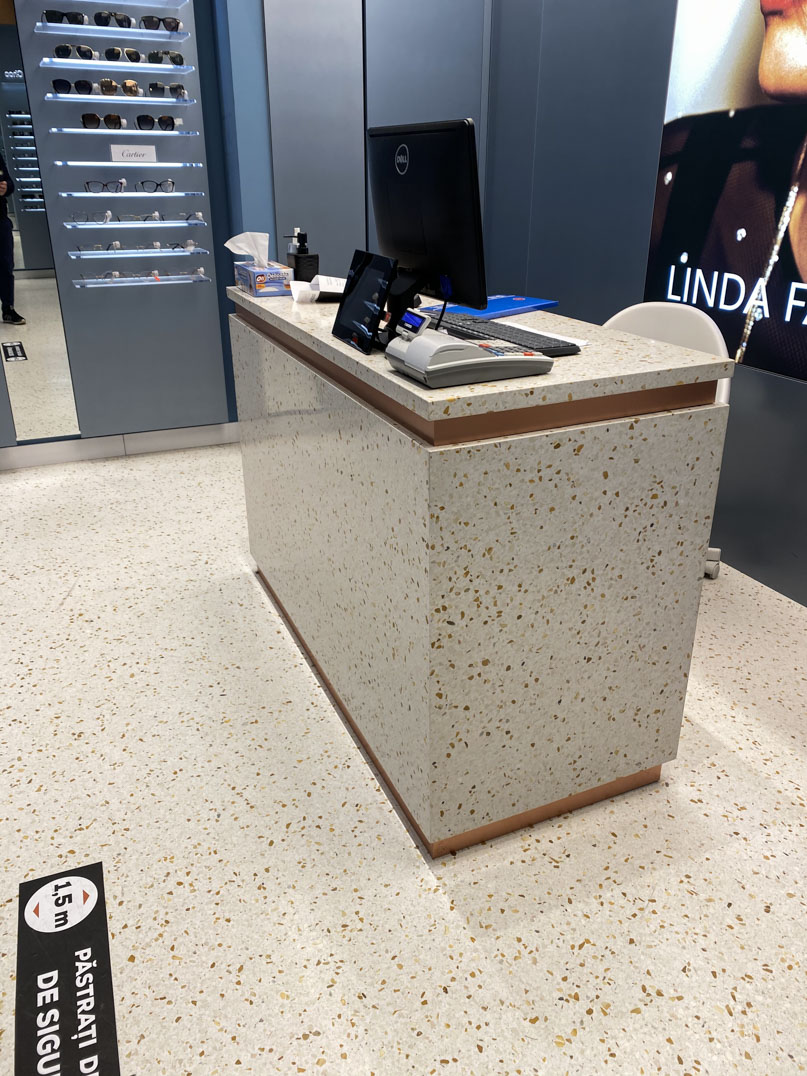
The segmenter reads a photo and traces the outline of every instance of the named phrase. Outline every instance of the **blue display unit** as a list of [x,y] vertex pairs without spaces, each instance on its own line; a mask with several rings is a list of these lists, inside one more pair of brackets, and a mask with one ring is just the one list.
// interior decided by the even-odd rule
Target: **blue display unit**
[[[142,3],[117,0],[110,26],[97,25],[98,2],[72,0],[67,9],[87,18],[86,24],[45,22],[41,0],[16,0],[17,20],[81,435],[87,437],[226,422],[228,417],[213,253],[211,247],[211,217],[193,6],[190,1]],[[143,15],[182,20],[179,30],[142,27]]]

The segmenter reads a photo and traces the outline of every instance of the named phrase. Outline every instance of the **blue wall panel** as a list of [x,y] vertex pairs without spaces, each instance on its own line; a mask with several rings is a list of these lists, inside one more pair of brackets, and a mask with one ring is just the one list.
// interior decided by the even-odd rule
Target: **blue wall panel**
[[364,105],[361,0],[308,0],[304,5],[286,0],[264,0],[277,244],[280,251],[287,249],[282,236],[297,226],[308,232],[311,252],[320,253],[320,267],[325,274],[346,275],[354,249],[366,243],[364,175]]
[[725,562],[807,606],[807,469],[803,463],[807,455],[807,383],[741,365],[736,368],[731,391],[730,414],[711,544],[722,547]]
[[[529,293],[560,299],[562,312],[597,322],[643,297],[648,243],[677,0],[647,4],[645,0],[577,0],[574,4],[553,0],[530,4],[516,0],[494,6],[493,57],[491,68],[491,148],[488,161],[488,181],[496,206],[489,204],[488,250],[492,287],[523,288]],[[527,246],[526,274],[520,283],[517,278]]]
[[[480,186],[484,189],[487,115],[489,1],[485,0],[417,0],[402,4],[396,0],[374,0],[366,4],[365,23],[366,45],[366,115],[368,127],[397,124],[426,122],[470,117],[474,120],[480,169]],[[372,200],[368,198],[368,229],[370,247],[374,249],[375,227]],[[419,25],[429,28],[421,39],[413,38],[412,28]]]

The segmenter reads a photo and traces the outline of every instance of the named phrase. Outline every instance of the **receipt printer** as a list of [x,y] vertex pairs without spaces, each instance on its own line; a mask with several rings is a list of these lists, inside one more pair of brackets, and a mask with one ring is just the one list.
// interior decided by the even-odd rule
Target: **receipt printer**
[[429,328],[431,318],[410,308],[400,319],[396,328],[397,335],[388,344],[385,353],[388,361],[397,372],[413,378],[430,388],[440,388],[466,384],[492,381],[540,373],[546,369],[546,361],[542,356],[498,355],[474,343]]

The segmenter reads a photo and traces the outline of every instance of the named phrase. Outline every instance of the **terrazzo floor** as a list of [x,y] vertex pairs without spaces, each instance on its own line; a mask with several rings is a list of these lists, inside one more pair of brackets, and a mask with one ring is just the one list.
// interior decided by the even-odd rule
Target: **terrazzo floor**
[[17,886],[23,879],[103,860],[123,1076],[295,1073],[404,1074],[794,1073],[807,1071],[805,816],[807,611],[726,567],[705,587],[679,759],[664,767],[662,783],[434,862],[424,859],[250,570],[238,446],[0,473],[0,852],[4,882],[0,903],[0,1074],[12,1072]]

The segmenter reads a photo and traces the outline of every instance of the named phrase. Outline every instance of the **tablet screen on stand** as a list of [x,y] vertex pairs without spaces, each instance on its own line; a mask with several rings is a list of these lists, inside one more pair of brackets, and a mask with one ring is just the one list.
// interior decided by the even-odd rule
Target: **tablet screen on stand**
[[395,260],[365,251],[355,250],[334,324],[333,333],[336,337],[353,345],[367,355],[377,343],[377,334],[391,284],[394,278],[397,264]]

